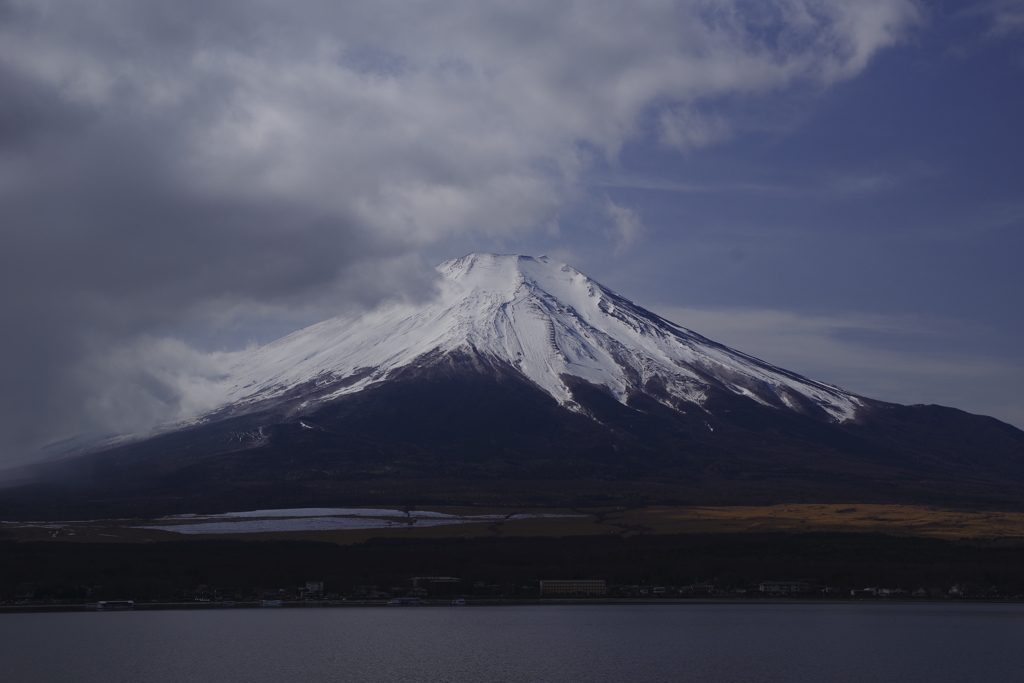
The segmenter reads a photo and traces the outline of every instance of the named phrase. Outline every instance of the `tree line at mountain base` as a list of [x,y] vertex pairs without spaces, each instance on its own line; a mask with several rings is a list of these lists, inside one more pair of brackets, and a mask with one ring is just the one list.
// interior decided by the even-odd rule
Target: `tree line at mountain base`
[[363,593],[411,589],[411,577],[442,576],[462,579],[456,592],[473,595],[535,595],[539,579],[603,579],[611,586],[685,586],[699,583],[733,595],[762,581],[804,581],[837,589],[839,596],[873,585],[914,591],[923,587],[930,595],[947,595],[958,585],[960,595],[1013,597],[1024,594],[1024,539],[956,541],[868,534],[837,533],[767,534],[612,535],[553,538],[375,539],[349,546],[303,541],[244,541],[222,540],[103,544],[0,541],[0,598],[3,602],[121,598],[141,601],[194,599],[204,591],[221,598],[229,587],[231,598],[244,599],[283,591],[291,597],[308,581],[323,581],[325,595],[346,596]]

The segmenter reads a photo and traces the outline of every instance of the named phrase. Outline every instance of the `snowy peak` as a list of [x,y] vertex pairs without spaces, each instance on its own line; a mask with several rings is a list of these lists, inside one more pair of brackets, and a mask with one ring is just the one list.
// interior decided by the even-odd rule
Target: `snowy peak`
[[466,285],[477,287],[490,291],[514,290],[527,279],[529,271],[535,270],[534,265],[546,266],[548,261],[547,257],[534,258],[529,256],[514,255],[482,254],[472,253],[463,257],[447,260],[436,268],[446,279]]
[[444,298],[455,299],[453,306],[479,318],[502,314],[495,307],[502,308],[510,304],[522,305],[527,300],[534,299],[534,305],[542,300],[561,308],[600,296],[604,291],[597,283],[568,265],[551,262],[547,257],[533,257],[517,255],[472,254],[445,262],[436,268],[444,279]]
[[713,342],[644,310],[569,266],[546,258],[515,255],[472,254],[439,264],[440,283],[438,297],[423,306],[397,305],[360,315],[335,318],[310,327],[246,354],[232,370],[224,389],[228,404],[245,407],[279,398],[309,395],[302,408],[314,406],[389,380],[401,369],[428,364],[446,356],[474,357],[509,366],[571,410],[587,413],[574,399],[572,387],[581,380],[604,388],[623,404],[643,393],[679,411],[701,406],[712,391],[726,391],[775,408],[800,412],[835,421],[851,419],[862,404],[859,398],[830,385],[809,380]]
[[474,254],[450,260],[439,265],[436,270],[448,281],[469,290],[493,294],[510,300],[524,287],[543,290],[554,296],[565,295],[569,289],[582,287],[591,292],[598,286],[583,274],[566,264],[553,263],[547,256],[533,257],[520,255]]

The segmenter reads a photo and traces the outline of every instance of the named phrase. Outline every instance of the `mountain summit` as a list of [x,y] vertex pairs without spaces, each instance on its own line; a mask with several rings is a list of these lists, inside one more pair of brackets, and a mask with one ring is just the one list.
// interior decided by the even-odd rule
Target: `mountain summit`
[[367,504],[628,505],[657,503],[878,502],[1008,505],[1024,502],[1024,432],[997,420],[939,406],[903,406],[870,399],[795,374],[709,340],[641,308],[570,267],[543,257],[472,254],[440,264],[436,296],[421,304],[402,304],[322,322],[242,355],[221,384],[223,404],[187,423],[168,426],[159,434],[38,467],[38,483],[0,492],[0,512],[8,518],[93,517]]
[[863,403],[859,398],[836,387],[801,377],[716,343],[643,309],[567,265],[539,256],[472,254],[445,262],[436,268],[441,276],[437,298],[422,306],[399,306],[355,317],[340,317],[309,327],[249,353],[232,371],[226,393],[233,407],[264,406],[275,398],[293,395],[298,386],[316,394],[315,402],[323,403],[383,382],[405,368],[439,364],[447,356],[473,357],[484,364],[503,364],[515,370],[570,411],[589,413],[573,396],[580,380],[605,390],[620,403],[628,405],[630,397],[645,394],[676,410],[700,410],[713,388],[744,396],[760,404],[837,422],[853,419]]

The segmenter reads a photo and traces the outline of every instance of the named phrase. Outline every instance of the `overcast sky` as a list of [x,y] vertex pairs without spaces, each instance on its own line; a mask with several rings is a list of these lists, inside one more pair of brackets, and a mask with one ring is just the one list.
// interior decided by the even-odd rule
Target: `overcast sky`
[[0,0],[0,377],[0,462],[14,463],[47,443],[81,434],[132,431],[199,410],[228,353],[333,315],[390,300],[429,297],[433,264],[474,250],[544,254],[564,260],[632,300],[718,341],[804,374],[876,398],[905,403],[941,403],[1024,425],[1024,9],[1022,1],[809,0],[572,2],[451,0],[390,2],[179,0]]

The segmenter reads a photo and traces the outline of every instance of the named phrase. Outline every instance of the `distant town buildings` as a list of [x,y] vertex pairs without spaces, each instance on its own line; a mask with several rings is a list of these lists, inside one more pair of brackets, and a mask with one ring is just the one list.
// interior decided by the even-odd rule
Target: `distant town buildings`
[[810,584],[802,581],[767,581],[759,584],[759,592],[771,595],[789,595],[793,594],[804,593],[808,591]]
[[414,593],[424,595],[453,595],[461,593],[462,578],[446,576],[426,576],[424,577],[413,577],[409,580],[412,585],[412,589],[409,594]]
[[423,603],[422,599],[418,597],[395,597],[388,601],[388,605],[408,606],[415,605],[422,605]]
[[540,596],[604,596],[606,592],[606,582],[602,580],[540,580]]
[[995,599],[1024,601],[1024,594],[1016,585],[1004,586],[964,582],[892,585],[878,584],[864,588],[846,582],[829,585],[817,579],[777,580],[743,583],[743,577],[724,580],[714,577],[689,583],[648,584],[612,583],[596,579],[533,580],[525,582],[465,579],[449,576],[415,576],[389,587],[374,585],[356,585],[347,590],[337,585],[336,580],[295,582],[284,588],[267,588],[202,584],[186,589],[176,589],[170,596],[128,595],[95,585],[64,588],[60,594],[40,582],[23,582],[0,587],[0,607],[19,608],[36,605],[78,605],[90,609],[124,609],[128,602],[119,598],[138,599],[145,610],[151,602],[189,603],[191,607],[233,606],[241,602],[275,608],[286,605],[317,606],[376,604],[368,601],[392,600],[391,604],[456,604],[453,600],[480,602],[497,599],[581,597],[641,600],[720,599],[840,599],[860,601],[935,599]]

